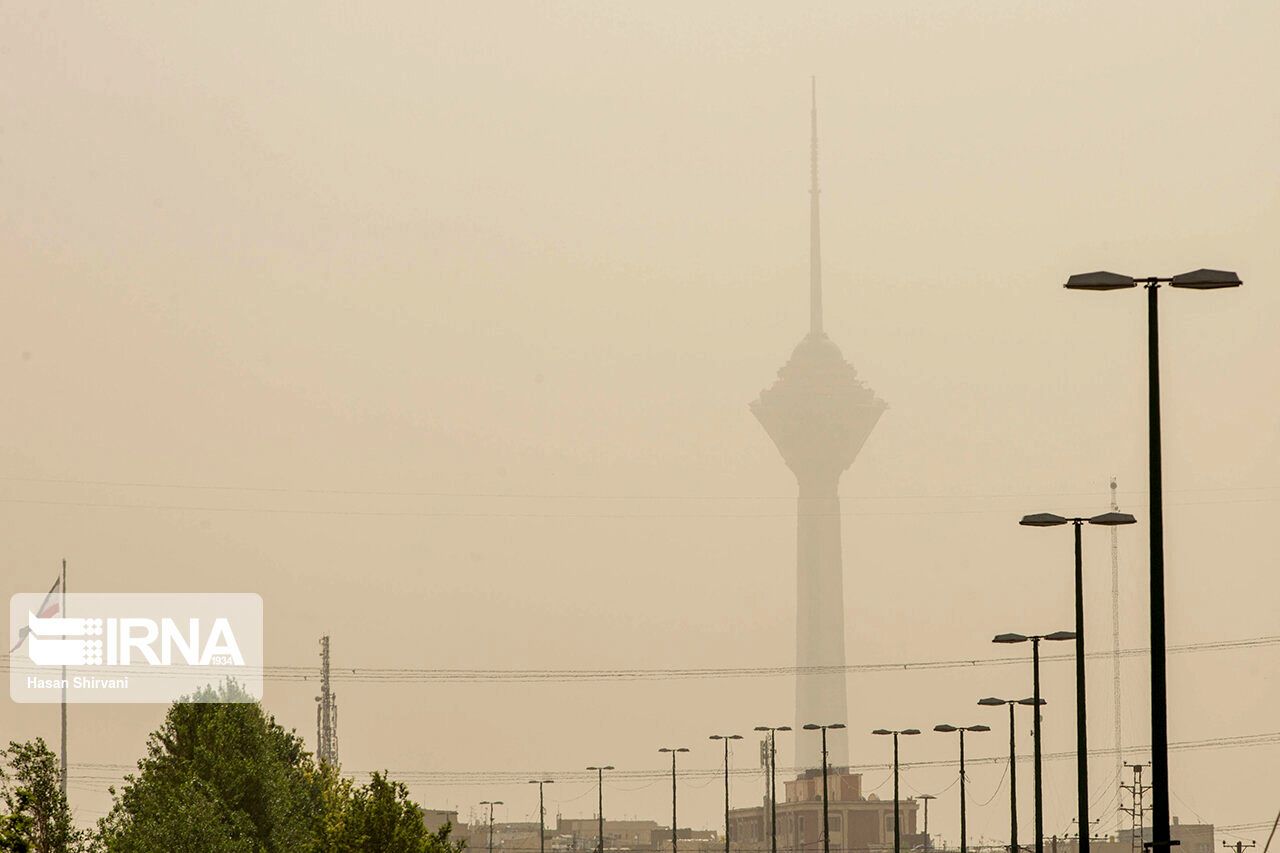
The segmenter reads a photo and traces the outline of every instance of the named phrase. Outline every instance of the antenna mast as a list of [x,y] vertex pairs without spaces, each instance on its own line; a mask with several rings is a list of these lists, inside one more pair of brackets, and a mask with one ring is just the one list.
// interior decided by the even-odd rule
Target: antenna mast
[[326,635],[320,639],[321,653],[321,695],[316,697],[317,707],[317,748],[316,753],[318,761],[323,764],[338,765],[337,728],[337,710],[336,695],[331,691],[330,670],[330,637]]

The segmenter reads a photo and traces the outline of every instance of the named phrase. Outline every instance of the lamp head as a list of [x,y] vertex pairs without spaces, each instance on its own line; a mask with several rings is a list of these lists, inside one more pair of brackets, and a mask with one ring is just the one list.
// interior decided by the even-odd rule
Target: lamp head
[[817,729],[823,728],[817,724],[811,723],[807,723],[802,726],[803,730],[810,731],[819,730]]
[[1029,638],[1027,636],[1015,633],[1003,633],[995,636],[992,641],[994,643],[1007,644],[1011,644],[1027,642]]
[[940,724],[935,726],[933,730],[936,732],[941,732],[946,733],[955,732],[959,730],[956,726],[949,724]]
[[889,730],[885,729],[877,729],[872,731],[873,735],[885,736],[893,734],[893,732]]
[[991,731],[990,726],[980,724],[976,725],[965,727],[965,730],[971,732],[987,732]]
[[1133,515],[1127,513],[1115,512],[1108,512],[1087,519],[1089,523],[1094,525],[1113,526],[1135,524],[1137,520]]
[[909,728],[901,731],[900,734],[905,736],[910,735],[917,735],[921,734],[921,730],[913,728]]
[[1101,291],[1131,288],[1137,286],[1134,277],[1103,271],[1089,273],[1072,275],[1065,284],[1066,288],[1071,289]]
[[1007,704],[1007,700],[994,697],[988,697],[978,700],[978,704],[982,706],[999,706]]
[[1041,698],[1038,700],[1033,697],[1028,697],[1017,701],[1017,704],[1028,706],[1043,706],[1047,704],[1047,700]]
[[1170,282],[1170,286],[1193,289],[1217,289],[1242,286],[1242,281],[1235,272],[1205,269],[1201,269],[1174,276]]
[[1027,515],[1020,520],[1019,524],[1025,526],[1044,527],[1065,525],[1068,520],[1064,517],[1051,513],[1046,512]]
[[1044,639],[1052,641],[1062,641],[1075,640],[1077,636],[1075,632],[1067,631],[1057,631],[1050,634],[1045,635]]

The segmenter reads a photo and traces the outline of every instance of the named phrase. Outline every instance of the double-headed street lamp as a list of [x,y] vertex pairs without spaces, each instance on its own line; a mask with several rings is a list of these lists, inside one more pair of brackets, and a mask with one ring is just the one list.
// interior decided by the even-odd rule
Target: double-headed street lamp
[[1011,799],[1010,823],[1011,830],[1010,853],[1019,853],[1017,813],[1016,754],[1016,723],[1014,709],[1017,704],[1035,706],[1046,704],[1043,699],[1030,698],[1018,700],[1012,700],[993,697],[987,697],[978,701],[978,705],[993,707],[1008,705],[1010,722],[1010,759],[1009,768]]
[[803,729],[809,731],[821,730],[822,735],[822,771],[823,835],[823,853],[830,853],[828,790],[828,761],[827,730],[843,730],[847,726],[843,723],[819,724],[810,723],[803,725]]
[[793,729],[789,726],[756,726],[754,730],[760,732],[768,732],[768,764],[770,777],[769,785],[771,847],[771,853],[777,853],[777,811],[776,766],[776,733],[780,731],[789,732]]
[[1043,791],[1041,735],[1041,717],[1040,708],[1043,704],[1040,694],[1040,669],[1039,648],[1041,640],[1058,641],[1075,640],[1075,633],[1064,631],[1060,631],[1045,635],[1025,635],[1014,633],[999,634],[993,638],[993,643],[1016,644],[1030,641],[1032,645],[1033,675],[1033,691],[1032,704],[1034,708],[1033,738],[1034,744],[1034,761],[1033,765],[1034,783],[1035,853],[1043,853]]
[[481,801],[480,806],[488,805],[488,852],[493,853],[494,816],[494,806],[504,804],[503,801]]
[[[1049,527],[1072,524],[1074,536],[1075,633],[1078,812],[1077,820],[1083,828],[1089,826],[1088,811],[1089,797],[1086,707],[1085,632],[1081,529],[1084,523],[1111,527],[1137,523],[1131,514],[1112,511],[1091,517],[1065,517],[1050,513],[1041,513],[1024,516],[1019,523],[1024,526]],[[1089,853],[1089,836],[1087,831],[1080,834],[1079,853]]]
[[901,853],[900,832],[899,797],[899,735],[910,736],[921,734],[919,729],[911,728],[901,730],[875,729],[872,734],[882,736],[889,736],[893,737],[894,825],[894,853]]
[[966,796],[965,757],[965,732],[989,732],[991,728],[985,725],[957,726],[949,724],[940,724],[934,727],[934,731],[946,733],[959,732],[960,788],[960,853],[967,853]]
[[1099,291],[1135,288],[1140,282],[1147,290],[1148,348],[1149,499],[1150,585],[1152,790],[1152,845],[1161,853],[1170,845],[1165,611],[1159,357],[1158,292],[1162,283],[1177,288],[1205,290],[1239,287],[1243,282],[1235,272],[1201,269],[1171,277],[1153,277],[1138,278],[1107,272],[1072,275],[1064,286],[1069,289]]
[[722,740],[724,744],[724,773],[725,795],[725,853],[730,853],[730,798],[729,775],[729,748],[731,740],[741,740],[742,736],[737,734],[727,735],[715,734],[708,737],[712,740]]
[[544,788],[545,784],[553,784],[555,780],[545,779],[540,780],[529,780],[529,784],[535,784],[539,786],[539,823],[540,827],[539,846],[539,853],[545,853],[545,821]]
[[677,853],[677,798],[676,753],[689,753],[688,748],[680,747],[672,748],[664,747],[657,750],[661,753],[671,753],[672,791],[672,853]]
[[585,769],[597,772],[598,778],[598,833],[599,845],[598,849],[599,853],[604,853],[605,847],[604,821],[603,808],[603,772],[607,770],[611,771],[615,769],[612,765],[605,765],[601,766],[590,766]]

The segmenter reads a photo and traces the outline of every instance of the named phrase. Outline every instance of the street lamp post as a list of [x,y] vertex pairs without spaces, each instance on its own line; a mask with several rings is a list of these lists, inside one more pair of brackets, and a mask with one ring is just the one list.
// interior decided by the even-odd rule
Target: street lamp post
[[599,853],[604,853],[605,849],[604,819],[603,810],[603,772],[607,770],[611,771],[615,769],[612,765],[605,765],[603,766],[592,766],[585,768],[590,771],[596,771],[598,775],[598,833],[599,845],[598,849]]
[[985,725],[957,726],[949,724],[940,724],[934,727],[934,731],[946,733],[959,732],[960,781],[960,853],[967,853],[966,796],[965,757],[965,732],[989,732],[991,728]]
[[503,801],[481,801],[480,805],[487,805],[489,813],[488,816],[488,853],[493,853],[494,817],[494,806],[503,804]]
[[725,795],[725,853],[730,853],[730,798],[729,775],[729,751],[730,741],[743,739],[741,735],[724,735],[716,734],[708,737],[712,740],[722,740],[724,744],[724,773]]
[[1041,718],[1040,707],[1044,704],[1040,695],[1040,668],[1039,649],[1041,640],[1058,641],[1075,640],[1074,632],[1060,631],[1046,635],[1023,635],[1015,633],[1000,634],[993,638],[993,642],[1004,644],[1016,644],[1030,641],[1032,645],[1033,677],[1033,696],[1030,704],[1034,707],[1033,740],[1034,744],[1034,761],[1033,765],[1034,779],[1035,852],[1042,853],[1044,849],[1043,816],[1043,785],[1042,762]]
[[1046,704],[1043,699],[1038,701],[1033,698],[1018,700],[1011,700],[993,697],[988,697],[977,701],[980,706],[995,706],[1008,705],[1009,711],[1010,733],[1010,751],[1009,768],[1011,803],[1010,815],[1011,829],[1010,853],[1019,853],[1017,809],[1016,754],[1016,723],[1014,709],[1019,704],[1035,706]]
[[539,846],[539,853],[545,853],[545,821],[544,788],[544,784],[553,784],[554,780],[546,779],[541,780],[529,780],[529,784],[536,784],[539,788],[539,823],[540,827]]
[[771,853],[778,853],[777,846],[777,800],[776,777],[776,733],[780,731],[787,732],[792,730],[790,726],[755,726],[754,731],[768,732],[768,758],[770,778],[769,787],[771,846]]
[[823,806],[823,853],[830,853],[828,789],[828,762],[827,731],[845,729],[847,725],[843,723],[819,724],[810,723],[803,725],[802,729],[811,731],[820,730],[822,738],[822,782],[823,796],[822,800]]
[[1149,523],[1151,686],[1152,785],[1152,845],[1160,853],[1171,844],[1168,773],[1168,746],[1164,568],[1159,356],[1158,291],[1162,283],[1177,288],[1204,290],[1239,287],[1243,282],[1235,272],[1201,269],[1171,277],[1153,277],[1138,278],[1107,272],[1097,272],[1072,275],[1064,286],[1069,289],[1099,291],[1135,288],[1141,282],[1147,290],[1148,346],[1148,398],[1150,518]]
[[920,729],[908,728],[910,729],[897,730],[877,729],[872,732],[874,735],[887,736],[891,735],[893,739],[893,768],[894,824],[894,853],[901,853],[899,790],[899,735],[910,736],[921,734]]
[[[1065,517],[1049,513],[1041,513],[1024,516],[1019,523],[1024,526],[1041,527],[1061,526],[1069,523],[1073,526],[1074,552],[1076,694],[1078,821],[1084,827],[1089,826],[1088,812],[1089,796],[1086,703],[1084,595],[1083,591],[1082,526],[1086,522],[1092,525],[1113,526],[1133,524],[1137,521],[1130,513],[1108,512],[1091,517]],[[1079,853],[1089,853],[1089,832],[1082,832],[1079,844]]]
[[671,753],[672,791],[672,853],[677,853],[677,792],[676,757],[677,753],[688,753],[689,749],[682,747],[670,748],[664,747],[657,750],[661,753]]
[[929,834],[928,823],[928,804],[930,800],[936,799],[936,795],[926,794],[920,794],[916,797],[924,803],[924,829],[925,841],[924,848],[927,852],[932,849],[931,838]]

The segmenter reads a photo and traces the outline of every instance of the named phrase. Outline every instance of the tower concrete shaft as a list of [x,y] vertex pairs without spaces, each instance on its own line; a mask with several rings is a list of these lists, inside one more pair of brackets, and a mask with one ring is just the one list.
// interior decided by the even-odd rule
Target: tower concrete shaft
[[[827,724],[848,722],[845,652],[841,511],[838,489],[841,475],[850,467],[886,406],[862,381],[824,331],[818,232],[817,101],[811,114],[811,149],[810,330],[778,373],[778,378],[750,407],[797,479],[797,635],[796,730],[807,723]],[[819,767],[821,756],[815,738],[797,737],[797,764],[805,769]],[[828,749],[832,766],[848,765],[847,733],[833,730]]]

